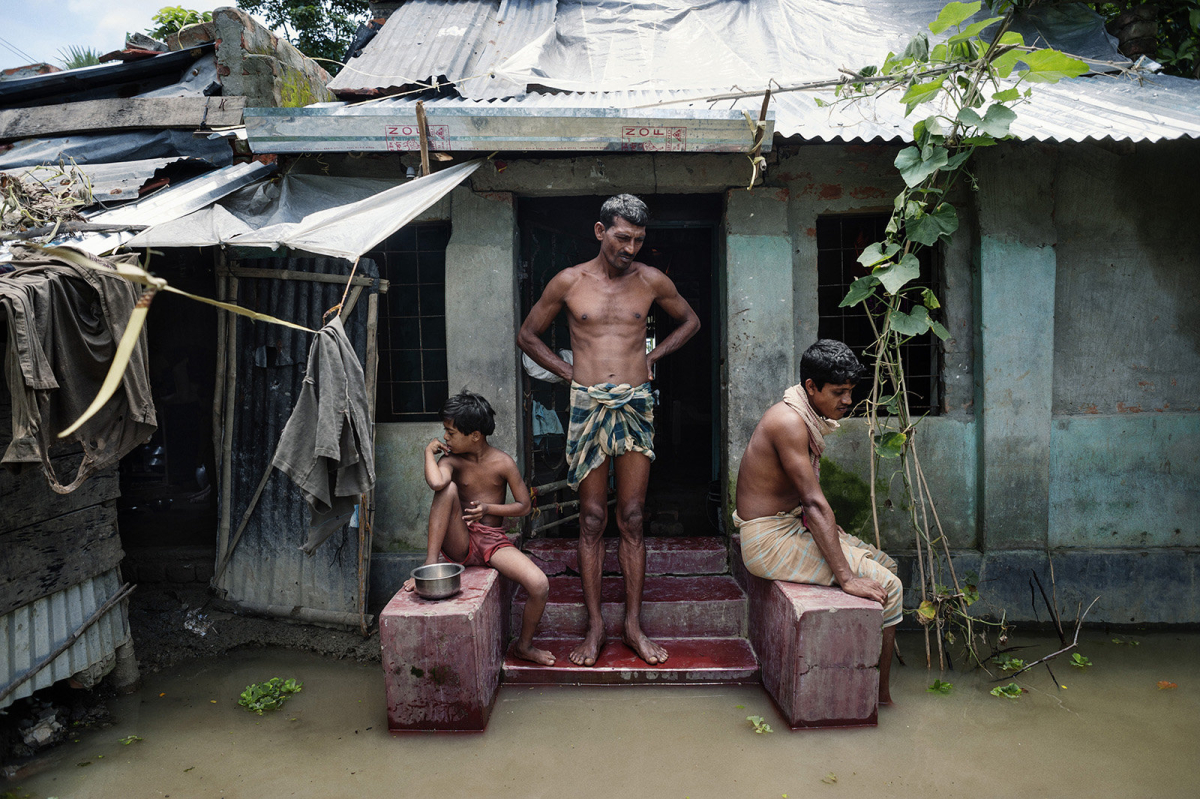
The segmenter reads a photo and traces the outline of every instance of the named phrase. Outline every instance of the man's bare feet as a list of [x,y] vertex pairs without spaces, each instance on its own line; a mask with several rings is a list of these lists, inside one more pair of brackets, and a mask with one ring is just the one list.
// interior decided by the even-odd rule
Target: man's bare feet
[[522,644],[519,640],[513,645],[512,654],[518,658],[533,662],[545,666],[549,666],[555,664],[555,657],[548,651],[537,648],[531,644]]
[[569,654],[570,661],[576,665],[589,666],[595,665],[598,656],[605,643],[605,639],[603,627],[589,629],[584,641]]
[[660,665],[668,659],[668,652],[662,647],[647,637],[641,630],[639,626],[627,623],[623,635],[623,641],[628,646],[642,659],[650,665]]

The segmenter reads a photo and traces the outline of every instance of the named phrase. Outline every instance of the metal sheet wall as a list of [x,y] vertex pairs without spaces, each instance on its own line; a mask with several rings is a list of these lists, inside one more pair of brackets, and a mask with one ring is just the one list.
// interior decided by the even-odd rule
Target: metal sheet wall
[[[113,568],[99,575],[18,608],[0,618],[0,685],[6,685],[52,653],[111,597],[115,596],[122,586],[118,568]],[[130,639],[126,601],[118,603],[93,624],[79,639],[47,666],[0,702],[2,708],[43,688],[93,667],[115,663],[116,649]]]
[[[350,617],[359,615],[359,538],[352,528],[342,527],[308,558],[299,549],[307,533],[309,510],[300,490],[282,473],[273,469],[244,531],[217,586],[228,599],[246,608],[275,615],[306,615],[307,619],[349,626]],[[238,317],[235,344],[229,356],[236,364],[232,414],[231,486],[228,498],[233,535],[274,454],[277,442],[298,398],[304,377],[311,336],[302,332]],[[316,258],[242,260],[237,267],[342,276],[338,282],[247,278],[238,279],[237,302],[245,307],[317,329],[325,311],[339,303],[351,265],[342,259]],[[365,292],[344,323],[348,336],[365,364],[368,304]],[[373,278],[378,274],[372,261],[363,260],[356,274]],[[314,613],[297,614],[301,607]]]

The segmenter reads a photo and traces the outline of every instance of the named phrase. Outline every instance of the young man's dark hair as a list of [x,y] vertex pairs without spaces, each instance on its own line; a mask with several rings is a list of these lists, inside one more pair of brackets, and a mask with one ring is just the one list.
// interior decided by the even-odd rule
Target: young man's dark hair
[[807,379],[812,379],[816,388],[819,392],[828,382],[837,385],[859,382],[867,376],[868,370],[863,366],[850,348],[842,342],[831,339],[820,339],[806,350],[802,356],[800,370],[800,382],[802,386]]
[[631,224],[640,227],[646,227],[649,216],[648,208],[645,203],[637,197],[629,194],[620,194],[609,198],[601,205],[600,220],[606,230],[612,227],[615,222],[616,217],[621,217]]
[[465,390],[447,399],[441,410],[441,418],[452,423],[459,432],[468,435],[479,430],[485,437],[491,435],[495,429],[495,412],[488,401],[483,396]]

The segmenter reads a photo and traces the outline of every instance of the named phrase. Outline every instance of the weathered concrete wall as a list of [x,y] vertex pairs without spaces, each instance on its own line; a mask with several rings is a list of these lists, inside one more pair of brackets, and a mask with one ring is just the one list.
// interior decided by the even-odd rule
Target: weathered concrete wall
[[496,411],[496,429],[489,443],[521,460],[520,358],[515,342],[520,321],[516,270],[518,242],[514,198],[508,193],[477,194],[462,185],[452,193],[453,232],[446,253],[446,315],[448,384],[451,394],[465,387],[486,397]]
[[726,438],[724,444],[729,478],[726,482],[728,511],[732,513],[734,480],[746,443],[763,412],[782,397],[782,390],[795,382],[792,354],[794,350],[791,258],[786,189],[728,192],[726,214],[726,307],[723,321],[727,345],[725,354],[727,381],[724,406]]
[[227,7],[215,9],[212,22],[185,27],[170,43],[171,49],[183,49],[201,42],[216,41],[217,69],[225,96],[243,96],[247,98],[247,107],[302,107],[313,103],[331,101],[337,99],[325,88],[331,78],[325,70],[286,41],[260,25],[247,13],[236,8]]
[[[451,218],[452,234],[446,253],[446,295],[448,389],[453,393],[464,387],[486,396],[497,412],[497,426],[490,443],[521,460],[520,371],[515,339],[519,323],[516,279],[517,241],[515,210],[512,195],[501,193],[477,194],[464,186],[422,214],[417,221]],[[380,424],[377,431],[378,486],[374,549],[378,552],[424,551],[429,507],[432,497],[423,477],[423,448],[442,433],[440,422]]]

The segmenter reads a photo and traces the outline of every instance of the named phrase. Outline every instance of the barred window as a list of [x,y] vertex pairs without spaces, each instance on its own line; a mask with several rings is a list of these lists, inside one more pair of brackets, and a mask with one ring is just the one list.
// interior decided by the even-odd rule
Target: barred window
[[[865,351],[874,341],[871,325],[861,304],[843,308],[839,306],[852,282],[870,271],[857,262],[858,257],[869,244],[883,240],[889,216],[881,214],[821,217],[817,220],[819,337],[837,339],[845,343],[866,363]],[[914,416],[940,413],[942,393],[942,342],[930,332],[912,339],[901,347],[906,382],[910,391],[910,411]],[[921,285],[928,287],[942,300],[940,247],[921,248],[918,256],[921,266]],[[869,394],[870,384],[868,380],[858,385],[854,397],[856,402]],[[942,311],[934,311],[930,314],[941,321]],[[879,300],[872,298],[866,302],[879,304]]]
[[441,408],[448,396],[447,379],[445,306],[445,254],[451,231],[450,223],[408,224],[382,243],[378,249],[366,255],[378,264],[381,277],[389,281],[390,286],[380,310],[378,336],[379,360],[376,405],[377,422],[438,421]]

